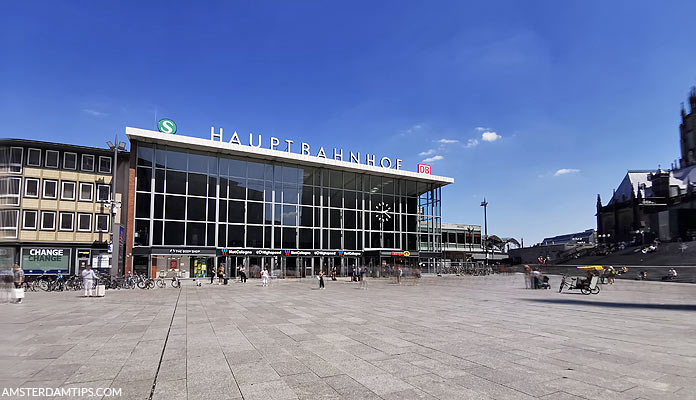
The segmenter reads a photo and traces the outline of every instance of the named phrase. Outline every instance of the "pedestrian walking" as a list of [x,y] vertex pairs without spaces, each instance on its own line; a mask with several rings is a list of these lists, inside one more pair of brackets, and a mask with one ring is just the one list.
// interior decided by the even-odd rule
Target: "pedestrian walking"
[[319,289],[325,289],[324,278],[324,274],[323,270],[320,270],[319,277]]
[[401,282],[401,279],[403,275],[403,270],[401,265],[398,266],[397,275],[397,282],[400,286]]
[[331,273],[332,277],[332,281],[336,281],[337,280],[336,277],[337,274],[336,267],[333,267]]
[[268,270],[265,266],[264,269],[262,273],[262,286],[268,286],[269,275]]
[[239,267],[240,275],[240,282],[242,283],[246,283],[247,279],[246,272],[244,265],[243,265]]
[[531,277],[530,273],[531,271],[529,265],[525,265],[524,270],[525,287],[526,289],[530,289],[531,287]]
[[18,264],[14,264],[13,268],[14,288],[14,296],[16,300],[15,303],[20,304],[23,300],[24,294],[22,284],[23,286],[25,276],[24,272]]
[[211,268],[209,272],[210,276],[210,284],[212,285],[214,282],[215,275],[216,275],[214,270]]
[[218,274],[218,284],[223,284],[224,276],[224,265],[221,263],[218,269],[217,276]]
[[92,269],[91,265],[88,265],[81,273],[85,290],[84,297],[92,297],[93,293],[93,289],[97,278],[95,273]]

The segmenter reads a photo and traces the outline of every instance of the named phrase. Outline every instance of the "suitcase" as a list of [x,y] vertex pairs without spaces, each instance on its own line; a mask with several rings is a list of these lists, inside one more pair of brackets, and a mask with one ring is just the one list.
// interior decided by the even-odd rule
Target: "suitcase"
[[105,285],[97,285],[96,288],[96,292],[95,296],[98,297],[104,297],[105,295]]
[[223,283],[224,281],[224,285],[227,285],[228,283],[228,279],[229,278],[225,277]]
[[25,297],[23,288],[14,288],[13,291],[13,299],[18,300],[22,299]]

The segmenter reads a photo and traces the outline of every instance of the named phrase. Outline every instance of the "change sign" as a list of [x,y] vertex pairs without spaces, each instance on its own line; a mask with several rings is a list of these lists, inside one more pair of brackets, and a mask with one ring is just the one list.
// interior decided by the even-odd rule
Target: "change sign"
[[51,270],[68,270],[70,266],[71,249],[67,248],[22,248],[22,268],[25,270],[42,270],[46,271]]

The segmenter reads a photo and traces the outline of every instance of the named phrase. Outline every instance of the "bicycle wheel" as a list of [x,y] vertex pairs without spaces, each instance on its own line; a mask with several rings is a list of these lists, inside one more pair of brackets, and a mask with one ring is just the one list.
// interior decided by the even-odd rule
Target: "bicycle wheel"
[[592,292],[591,291],[588,287],[582,287],[580,290],[582,294],[587,295],[588,295]]
[[148,289],[152,289],[155,287],[155,283],[154,280],[150,279],[147,282],[147,287]]
[[38,281],[39,290],[40,289],[44,291],[48,291],[49,289],[49,282],[46,280],[42,280],[44,279]]
[[145,289],[147,286],[147,282],[144,280],[142,280],[137,283],[137,287],[141,289]]
[[158,279],[157,282],[157,286],[160,288],[166,288],[166,282],[162,279]]
[[598,294],[600,292],[600,288],[601,287],[597,286],[593,289],[591,289],[591,294]]

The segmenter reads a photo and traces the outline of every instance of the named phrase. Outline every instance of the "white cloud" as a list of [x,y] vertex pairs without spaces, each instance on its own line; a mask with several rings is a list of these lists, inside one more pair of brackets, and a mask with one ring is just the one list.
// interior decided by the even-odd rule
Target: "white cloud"
[[481,138],[483,141],[492,142],[497,140],[501,138],[502,137],[495,132],[491,131],[485,131],[484,133],[483,131]]
[[419,153],[419,156],[427,156],[431,155],[435,153],[435,150],[433,149],[429,149],[429,150]]
[[460,140],[452,139],[447,139],[443,138],[443,139],[438,140],[438,143],[445,144],[449,144],[458,143],[459,141]]
[[483,131],[489,131],[490,129],[491,128],[480,127],[476,127],[475,130],[480,132]]
[[463,146],[466,148],[471,148],[476,147],[479,143],[480,142],[476,139],[469,139],[465,145]]
[[93,116],[101,117],[109,115],[107,113],[91,109],[85,108],[87,109],[83,109],[82,111]]
[[554,174],[554,176],[559,176],[573,173],[577,173],[581,171],[578,169],[570,169],[564,168],[562,169],[558,169]]
[[423,160],[422,162],[424,163],[438,161],[443,159],[444,157],[440,155],[435,155],[435,156],[424,159]]

